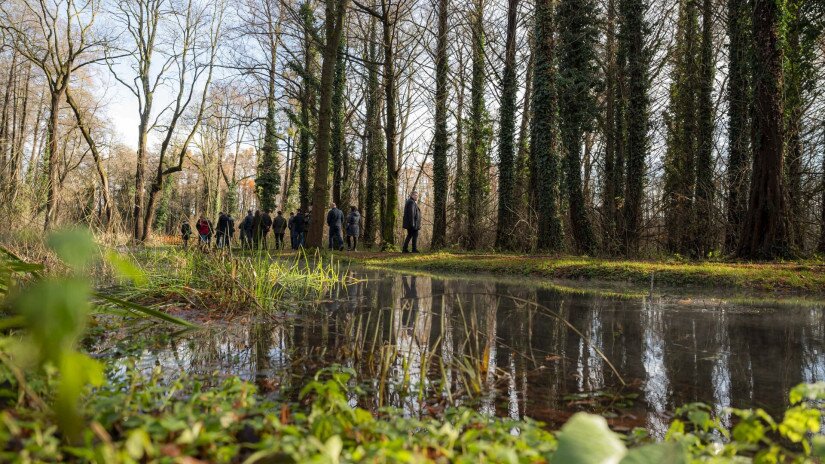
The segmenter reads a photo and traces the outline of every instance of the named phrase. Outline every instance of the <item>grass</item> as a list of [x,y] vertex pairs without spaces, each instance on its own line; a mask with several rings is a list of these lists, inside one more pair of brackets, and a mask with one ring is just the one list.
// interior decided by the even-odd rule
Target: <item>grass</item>
[[818,262],[758,263],[657,261],[605,259],[582,257],[561,257],[526,255],[440,252],[431,254],[410,255],[365,253],[361,254],[346,254],[344,259],[373,268],[431,272],[480,273],[501,276],[523,276],[544,279],[579,279],[596,281],[630,283],[640,287],[650,287],[652,277],[655,287],[693,287],[815,294],[825,294],[825,264]]

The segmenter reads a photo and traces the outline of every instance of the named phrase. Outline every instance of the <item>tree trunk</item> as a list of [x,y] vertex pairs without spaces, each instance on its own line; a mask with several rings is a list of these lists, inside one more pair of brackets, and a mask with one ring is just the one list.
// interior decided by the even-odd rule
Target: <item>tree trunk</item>
[[748,211],[745,220],[738,252],[738,257],[754,259],[771,259],[792,256],[791,237],[783,177],[783,112],[782,89],[783,85],[782,50],[779,42],[781,10],[777,0],[753,0],[752,13],[754,40],[754,100],[755,104],[754,121],[756,138],[753,153],[753,169],[751,181]]
[[328,179],[329,174],[330,141],[331,131],[333,82],[336,72],[337,56],[343,28],[343,20],[347,6],[347,0],[328,1],[326,8],[326,42],[324,46],[320,85],[320,95],[318,117],[318,129],[316,145],[315,173],[313,191],[313,207],[307,239],[308,247],[321,248],[324,226],[325,206],[329,197]]
[[384,213],[382,217],[382,247],[391,249],[395,244],[395,232],[398,213],[398,165],[396,150],[396,128],[397,124],[395,56],[393,36],[394,22],[390,22],[388,2],[384,0],[382,4],[383,12],[382,26],[383,30],[384,64],[384,84],[386,103],[386,124],[384,128],[386,143],[386,180]]
[[48,184],[47,189],[47,197],[45,209],[44,231],[48,231],[52,226],[56,218],[58,197],[59,182],[58,175],[58,164],[60,159],[58,147],[58,141],[57,136],[59,117],[60,102],[65,91],[65,86],[61,84],[55,84],[50,96],[49,117],[47,123],[48,155],[46,159],[47,179]]
[[504,68],[501,86],[502,86],[500,113],[499,144],[499,182],[498,217],[496,237],[496,247],[503,250],[512,250],[515,244],[513,230],[515,223],[516,206],[515,195],[515,149],[514,144],[517,83],[516,78],[516,49],[517,15],[519,0],[508,0],[507,36]]
[[433,147],[433,165],[434,213],[431,249],[436,250],[446,246],[448,176],[447,157],[448,146],[447,125],[447,87],[448,71],[447,42],[447,27],[449,0],[438,0],[438,23],[435,65],[436,69],[435,114],[435,129]]

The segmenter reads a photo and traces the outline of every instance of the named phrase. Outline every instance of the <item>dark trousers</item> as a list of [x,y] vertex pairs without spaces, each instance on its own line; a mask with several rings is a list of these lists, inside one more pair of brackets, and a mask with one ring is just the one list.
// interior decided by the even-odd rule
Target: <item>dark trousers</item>
[[340,227],[329,227],[329,248],[332,250],[338,250],[343,248],[343,240]]
[[349,235],[346,238],[347,242],[347,246],[349,250],[355,251],[357,247],[357,236],[353,236]]
[[410,228],[411,229],[407,229],[407,235],[405,239],[402,251],[406,252],[410,249],[408,247],[411,240],[412,242],[412,251],[417,253],[417,244],[418,230]]
[[282,232],[280,233],[274,233],[275,244],[275,248],[278,249],[282,249],[284,245],[284,233]]

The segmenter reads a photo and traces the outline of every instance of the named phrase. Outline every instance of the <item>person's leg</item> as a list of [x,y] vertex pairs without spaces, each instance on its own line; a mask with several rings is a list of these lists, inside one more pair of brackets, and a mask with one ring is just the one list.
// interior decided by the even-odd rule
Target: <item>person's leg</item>
[[353,236],[352,238],[353,240],[352,251],[357,251],[357,236]]
[[417,244],[418,230],[411,230],[412,238],[412,252],[414,253],[418,253]]
[[412,231],[411,229],[407,229],[407,233],[402,250],[402,252],[406,253],[409,252],[408,246],[412,238]]

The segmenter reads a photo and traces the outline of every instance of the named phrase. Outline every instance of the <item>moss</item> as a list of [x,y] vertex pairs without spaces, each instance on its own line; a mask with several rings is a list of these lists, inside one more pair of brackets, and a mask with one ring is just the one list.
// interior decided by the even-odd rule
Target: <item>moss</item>
[[717,262],[642,261],[616,260],[581,257],[557,257],[501,254],[468,254],[443,252],[439,253],[413,256],[372,254],[343,255],[353,262],[371,267],[432,272],[484,273],[488,274],[559,279],[581,279],[612,282],[626,282],[641,285],[649,285],[652,276],[656,286],[675,287],[698,287],[798,293],[825,294],[825,265],[815,262],[771,263],[767,264]]

